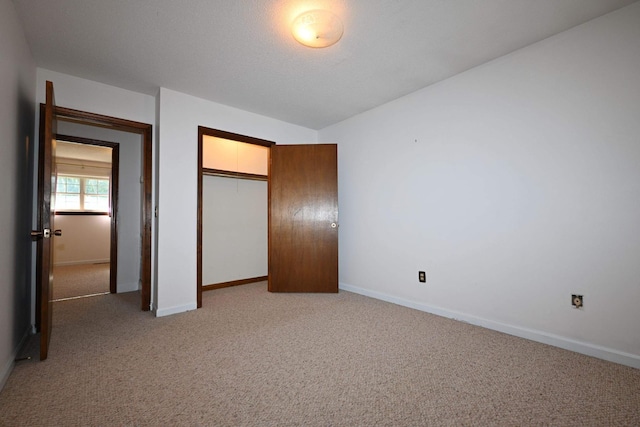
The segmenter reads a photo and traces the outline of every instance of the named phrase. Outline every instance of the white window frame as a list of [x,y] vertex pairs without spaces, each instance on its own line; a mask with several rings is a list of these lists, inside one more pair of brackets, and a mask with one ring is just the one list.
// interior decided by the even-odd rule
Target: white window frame
[[[80,188],[79,193],[58,192],[57,181],[56,182],[56,200],[58,194],[68,194],[79,195],[79,208],[63,208],[55,207],[55,212],[76,212],[99,213],[110,214],[111,210],[111,181],[110,177],[100,176],[87,176],[61,173],[56,175],[56,180],[60,178],[70,178],[79,179],[80,183]],[[109,187],[106,195],[108,201],[108,205],[106,209],[85,209],[85,196],[89,196],[94,195],[85,193],[87,179],[88,180],[98,180],[107,181]]]

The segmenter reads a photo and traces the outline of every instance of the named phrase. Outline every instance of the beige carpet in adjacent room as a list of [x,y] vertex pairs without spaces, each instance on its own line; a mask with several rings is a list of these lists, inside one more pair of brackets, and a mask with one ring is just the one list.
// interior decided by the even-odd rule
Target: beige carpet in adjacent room
[[492,426],[554,425],[559,426],[640,426],[640,370],[627,367],[354,294],[270,294],[265,282],[205,292],[202,309],[161,318],[139,311],[139,293],[117,294],[54,303],[54,324],[48,361],[19,361],[0,395],[1,426]]
[[98,264],[87,264],[63,266],[54,266],[53,299],[60,299],[109,292],[109,283],[110,263],[100,263]]

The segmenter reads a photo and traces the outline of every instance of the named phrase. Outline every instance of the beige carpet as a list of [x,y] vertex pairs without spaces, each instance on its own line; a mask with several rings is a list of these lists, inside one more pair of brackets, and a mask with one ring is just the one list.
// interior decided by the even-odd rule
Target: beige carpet
[[55,303],[53,337],[48,361],[19,361],[0,396],[0,424],[6,426],[456,426],[517,426],[540,425],[571,426],[640,426],[640,370],[634,369],[346,292],[331,295],[303,294],[269,294],[265,282],[204,293],[204,309],[162,318],[138,311],[139,294],[117,294]]
[[65,266],[57,266],[54,268],[53,299],[57,299],[74,297],[99,293],[109,292],[110,263],[101,263],[99,264],[88,264]]

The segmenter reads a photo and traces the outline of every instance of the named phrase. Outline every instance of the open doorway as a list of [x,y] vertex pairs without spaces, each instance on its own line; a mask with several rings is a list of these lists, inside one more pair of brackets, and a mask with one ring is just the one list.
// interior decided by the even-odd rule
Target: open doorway
[[[71,264],[94,265],[86,275],[86,279],[93,280],[109,275],[109,286],[106,292],[121,293],[141,290],[144,216],[143,202],[144,198],[143,165],[143,136],[138,133],[58,117],[56,142],[63,141],[63,148],[71,147],[78,153],[75,157],[85,157],[82,161],[63,159],[58,164],[58,178],[72,179],[79,184],[74,190],[83,192],[88,179],[97,184],[103,183],[102,194],[106,185],[113,190],[106,198],[104,194],[94,196],[93,200],[102,196],[102,207],[90,206],[89,212],[80,203],[87,195],[70,195],[77,212],[65,212],[58,216],[58,206],[66,206],[56,201],[56,227],[64,231],[55,244],[56,283],[62,280],[59,273],[69,269],[63,266]],[[106,148],[111,152],[111,162],[107,163]],[[93,162],[87,159],[89,152],[94,154]],[[97,157],[99,152],[103,152],[103,158]],[[64,229],[65,224],[72,227],[68,230]],[[57,149],[56,158],[62,157]],[[105,267],[109,267],[109,273],[105,273]],[[58,190],[65,188],[60,184]],[[69,142],[74,145],[65,146]]]
[[119,165],[119,143],[58,134],[56,138],[56,162],[55,223],[65,232],[55,241],[54,262],[54,273],[56,280],[52,296],[54,301],[102,295],[117,292],[117,232]]
[[[139,145],[140,155],[135,161],[140,165],[140,173],[136,178],[135,191],[141,191],[141,201],[133,216],[140,221],[139,233],[135,235],[130,235],[139,241],[138,252],[133,256],[129,257],[128,261],[139,260],[138,280],[135,284],[135,290],[140,289],[140,308],[144,311],[151,310],[151,246],[152,202],[152,125],[104,115],[56,106],[53,113],[58,123],[57,134],[64,133],[65,129],[60,127],[61,123],[80,125],[97,130],[109,130],[119,132],[123,135],[132,135],[140,141]],[[37,280],[36,303],[36,312],[40,313],[43,305],[41,294],[41,283]],[[36,321],[36,329],[41,330],[42,315]],[[127,215],[120,206],[119,210],[120,216]],[[44,105],[41,105],[41,117],[44,117]],[[106,140],[110,139],[97,136],[98,139]],[[125,157],[121,156],[121,168]],[[122,265],[118,265],[118,270],[122,272]],[[41,122],[41,131],[45,128]],[[121,241],[119,246],[123,246]],[[118,287],[118,292],[122,291]],[[45,137],[41,136],[41,140]]]

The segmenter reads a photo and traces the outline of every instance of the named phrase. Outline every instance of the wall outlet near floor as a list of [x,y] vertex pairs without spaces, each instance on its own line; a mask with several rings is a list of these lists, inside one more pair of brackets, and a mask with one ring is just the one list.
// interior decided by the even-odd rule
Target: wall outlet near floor
[[583,295],[573,294],[572,293],[572,298],[571,303],[574,308],[583,308]]
[[426,283],[426,272],[424,271],[420,271],[419,270],[418,275],[419,282],[424,283]]

